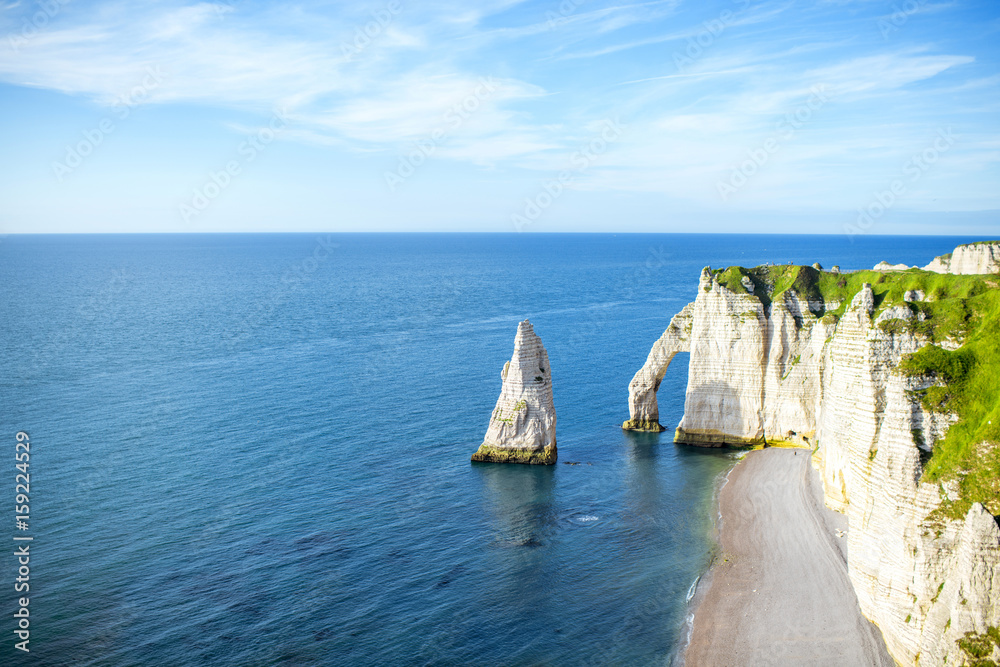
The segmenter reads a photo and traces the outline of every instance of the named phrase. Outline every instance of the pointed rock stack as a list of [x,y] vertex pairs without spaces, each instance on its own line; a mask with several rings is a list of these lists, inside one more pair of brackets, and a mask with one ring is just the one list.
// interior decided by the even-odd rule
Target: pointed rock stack
[[483,443],[472,457],[472,461],[550,465],[556,463],[557,453],[555,432],[556,418],[553,400],[551,377],[547,353],[529,321],[519,323],[512,359],[505,364],[502,374],[503,384]]

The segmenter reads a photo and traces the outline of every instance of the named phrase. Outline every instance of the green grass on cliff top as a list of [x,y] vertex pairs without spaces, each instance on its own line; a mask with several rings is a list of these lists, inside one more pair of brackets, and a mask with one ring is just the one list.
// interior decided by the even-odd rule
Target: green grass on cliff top
[[[812,302],[812,314],[832,322],[839,318],[865,283],[872,285],[877,311],[905,303],[904,296],[910,290],[924,291],[926,300],[905,305],[916,315],[911,321],[890,320],[881,327],[888,336],[908,330],[929,342],[900,365],[900,373],[933,378],[941,385],[919,393],[923,404],[930,410],[956,413],[959,418],[943,439],[935,443],[932,457],[925,464],[924,481],[958,480],[960,500],[944,502],[942,512],[955,519],[965,515],[972,502],[982,502],[994,516],[1000,515],[1000,278],[996,276],[962,276],[932,273],[917,269],[898,272],[864,271],[836,274],[804,266],[766,266],[750,269],[731,267],[713,272],[717,280],[733,292],[747,294],[742,278],[749,277],[753,283],[753,293],[766,306],[789,290]],[[951,352],[936,344],[950,339],[964,341],[961,347]]]
[[968,307],[971,312],[968,335],[962,347],[951,352],[931,343],[903,362],[899,370],[910,375],[935,377],[944,387],[931,387],[922,398],[926,407],[954,412],[960,420],[951,427],[944,438],[935,444],[933,454],[924,471],[924,479],[928,481],[955,479],[959,481],[960,499],[954,502],[945,501],[942,508],[945,515],[957,518],[964,515],[972,502],[982,502],[994,516],[1000,515],[1000,289],[993,288],[968,300]]
[[735,293],[748,294],[742,283],[744,277],[749,277],[754,284],[753,293],[766,307],[789,291],[810,302],[814,316],[839,319],[865,283],[872,284],[877,314],[886,308],[906,303],[903,296],[910,291],[923,291],[927,300],[907,305],[916,314],[923,312],[923,322],[914,321],[911,327],[936,342],[966,335],[972,314],[969,308],[971,299],[992,289],[983,276],[960,276],[933,273],[917,269],[898,272],[861,271],[837,274],[805,266],[782,265],[751,268],[731,267],[712,272],[719,282]]

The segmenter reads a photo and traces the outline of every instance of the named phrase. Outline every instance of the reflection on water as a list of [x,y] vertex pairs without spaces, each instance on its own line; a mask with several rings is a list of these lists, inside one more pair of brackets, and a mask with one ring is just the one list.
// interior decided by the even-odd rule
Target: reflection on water
[[[472,465],[483,481],[485,509],[492,519],[489,524],[494,540],[486,547],[485,565],[489,582],[490,614],[493,626],[515,619],[525,619],[536,628],[549,628],[559,621],[559,606],[553,597],[565,568],[556,536],[558,526],[555,502],[556,469],[552,466],[483,463]],[[542,641],[539,636],[533,641]]]
[[664,433],[644,432],[623,430],[622,433],[625,444],[625,451],[629,462],[636,462],[640,460],[654,459],[658,457],[659,445],[669,444],[670,438]]
[[625,468],[626,522],[634,529],[636,536],[641,536],[646,528],[661,526],[664,490],[661,479],[662,475],[657,465],[661,452],[661,433],[622,431],[625,447]]
[[553,533],[556,527],[553,505],[555,482],[555,470],[552,466],[499,464],[474,464],[475,470],[482,478],[486,492],[486,501],[493,516],[492,527],[499,545],[507,547],[536,548],[544,546]]

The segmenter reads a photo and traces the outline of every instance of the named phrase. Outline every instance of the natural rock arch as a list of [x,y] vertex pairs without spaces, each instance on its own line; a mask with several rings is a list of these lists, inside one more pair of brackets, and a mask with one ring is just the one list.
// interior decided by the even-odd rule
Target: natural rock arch
[[656,393],[665,374],[675,355],[679,352],[689,352],[694,302],[673,317],[670,324],[653,346],[643,366],[635,375],[629,385],[629,397],[630,419],[622,424],[623,429],[631,430],[660,432],[666,429],[659,423],[658,406]]

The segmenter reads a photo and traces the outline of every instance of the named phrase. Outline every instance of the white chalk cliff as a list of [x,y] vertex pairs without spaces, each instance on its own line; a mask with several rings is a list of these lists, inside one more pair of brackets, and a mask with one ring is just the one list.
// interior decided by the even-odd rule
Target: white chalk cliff
[[[889,652],[902,665],[960,665],[969,659],[957,642],[968,632],[983,633],[1000,626],[1000,529],[994,516],[976,502],[961,521],[930,515],[953,490],[946,485],[921,482],[923,464],[935,442],[955,420],[954,415],[927,412],[913,392],[932,384],[894,372],[902,357],[921,348],[927,342],[904,326],[879,326],[880,322],[914,317],[912,309],[898,306],[878,311],[870,284],[856,294],[839,319],[824,313],[842,305],[807,299],[788,289],[770,301],[774,287],[744,277],[742,288],[729,289],[705,268],[695,301],[677,315],[629,386],[631,418],[623,427],[649,430],[657,422],[656,389],[676,351],[690,350],[690,365],[684,415],[675,435],[676,442],[700,445],[796,444],[814,449],[814,462],[823,480],[827,504],[849,516],[848,569],[863,613],[882,630]],[[992,660],[1000,660],[1000,646],[993,646]],[[923,297],[914,291],[906,300]]]
[[505,364],[501,373],[502,388],[491,418],[484,441],[472,458],[473,461],[538,464],[554,464],[557,458],[556,435],[556,417],[553,399],[551,373],[546,350],[529,321],[519,323],[511,360]]
[[873,270],[878,271],[903,271],[907,270],[911,268],[918,268],[904,264],[900,264],[892,265],[887,262],[883,261],[873,267]]
[[924,268],[929,271],[962,275],[988,274],[1000,271],[1000,241],[962,245],[956,248],[952,253],[937,257]]

